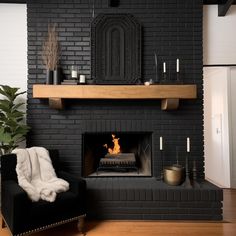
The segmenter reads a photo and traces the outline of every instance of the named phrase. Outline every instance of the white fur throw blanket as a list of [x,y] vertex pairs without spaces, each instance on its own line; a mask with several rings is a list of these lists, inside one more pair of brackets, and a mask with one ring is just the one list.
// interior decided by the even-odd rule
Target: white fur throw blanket
[[29,197],[33,201],[37,201],[41,199],[51,202],[55,201],[57,193],[69,190],[69,183],[64,180],[57,177],[54,169],[52,165],[48,150],[42,147],[31,147],[33,148],[21,149],[16,149],[12,152],[17,155],[17,160],[16,171],[18,179],[18,184],[25,190]]

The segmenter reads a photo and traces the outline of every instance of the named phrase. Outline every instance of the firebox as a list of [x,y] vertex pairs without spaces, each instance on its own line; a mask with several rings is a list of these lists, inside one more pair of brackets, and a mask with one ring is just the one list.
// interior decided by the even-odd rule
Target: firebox
[[147,176],[152,176],[152,132],[101,132],[97,133],[83,133],[83,177],[121,176],[138,176],[142,177]]

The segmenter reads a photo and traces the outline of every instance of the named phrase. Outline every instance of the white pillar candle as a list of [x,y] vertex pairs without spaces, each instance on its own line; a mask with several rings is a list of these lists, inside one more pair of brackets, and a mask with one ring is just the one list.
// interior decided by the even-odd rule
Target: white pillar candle
[[71,77],[73,78],[77,78],[77,71],[76,70],[72,70],[71,73]]
[[190,139],[191,138],[187,137],[187,152],[190,152]]
[[80,75],[79,83],[80,82],[81,83],[85,83],[85,75]]
[[176,62],[176,72],[179,72],[179,59],[177,59]]
[[163,150],[163,139],[161,135],[160,140],[160,150]]
[[163,73],[166,73],[166,63],[164,61],[163,66]]
[[71,77],[75,79],[77,79],[77,75],[78,77],[77,72],[77,66],[76,65],[72,65],[71,68]]

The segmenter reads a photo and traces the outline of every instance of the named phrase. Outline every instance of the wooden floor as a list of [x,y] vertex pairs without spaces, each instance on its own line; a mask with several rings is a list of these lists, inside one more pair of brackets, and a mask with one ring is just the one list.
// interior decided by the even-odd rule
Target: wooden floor
[[[159,236],[176,235],[183,236],[187,235],[194,236],[236,236],[236,189],[234,190],[224,190],[224,220],[221,222],[193,221],[110,221],[86,222],[87,236]],[[70,223],[65,225],[61,226],[42,232],[34,234],[34,236],[79,236],[75,223]],[[5,229],[0,229],[0,236],[10,236],[9,230]]]

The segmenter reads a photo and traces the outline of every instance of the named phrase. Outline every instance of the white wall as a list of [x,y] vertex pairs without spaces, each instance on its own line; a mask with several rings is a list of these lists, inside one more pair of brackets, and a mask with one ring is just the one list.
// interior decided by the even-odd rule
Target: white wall
[[[220,186],[227,187],[236,187],[236,147],[235,143],[236,139],[236,96],[231,96],[236,94],[236,67],[204,67],[204,116],[205,156],[205,170],[206,178]],[[218,5],[205,5],[203,9],[203,61],[204,65],[236,65],[236,5],[231,6],[225,17],[218,17]]]
[[203,10],[203,57],[204,65],[209,65],[236,64],[236,5],[232,5],[227,13],[226,17],[218,17],[218,5],[204,5]]
[[231,78],[229,86],[230,88],[230,106],[230,130],[230,144],[231,150],[230,148],[231,161],[230,165],[231,169],[231,187],[236,188],[236,67],[235,67],[231,69],[230,76]]
[[[9,85],[15,87],[19,87],[23,91],[27,91],[27,21],[26,4],[0,4],[0,33],[1,31],[0,40],[0,84],[4,84]],[[26,95],[23,97],[26,98]]]
[[[4,85],[8,85],[12,87],[17,87],[21,89],[18,91],[27,91],[27,19],[26,4],[0,4],[0,62],[0,84]],[[18,97],[18,102],[24,102],[25,106],[21,106],[21,110],[25,112],[26,111],[26,103],[27,93]],[[25,141],[20,144],[21,148],[25,146]]]
[[205,175],[207,179],[219,186],[230,188],[230,165],[229,124],[228,97],[230,72],[230,68],[224,67],[208,67],[204,69],[204,139],[205,161]]

